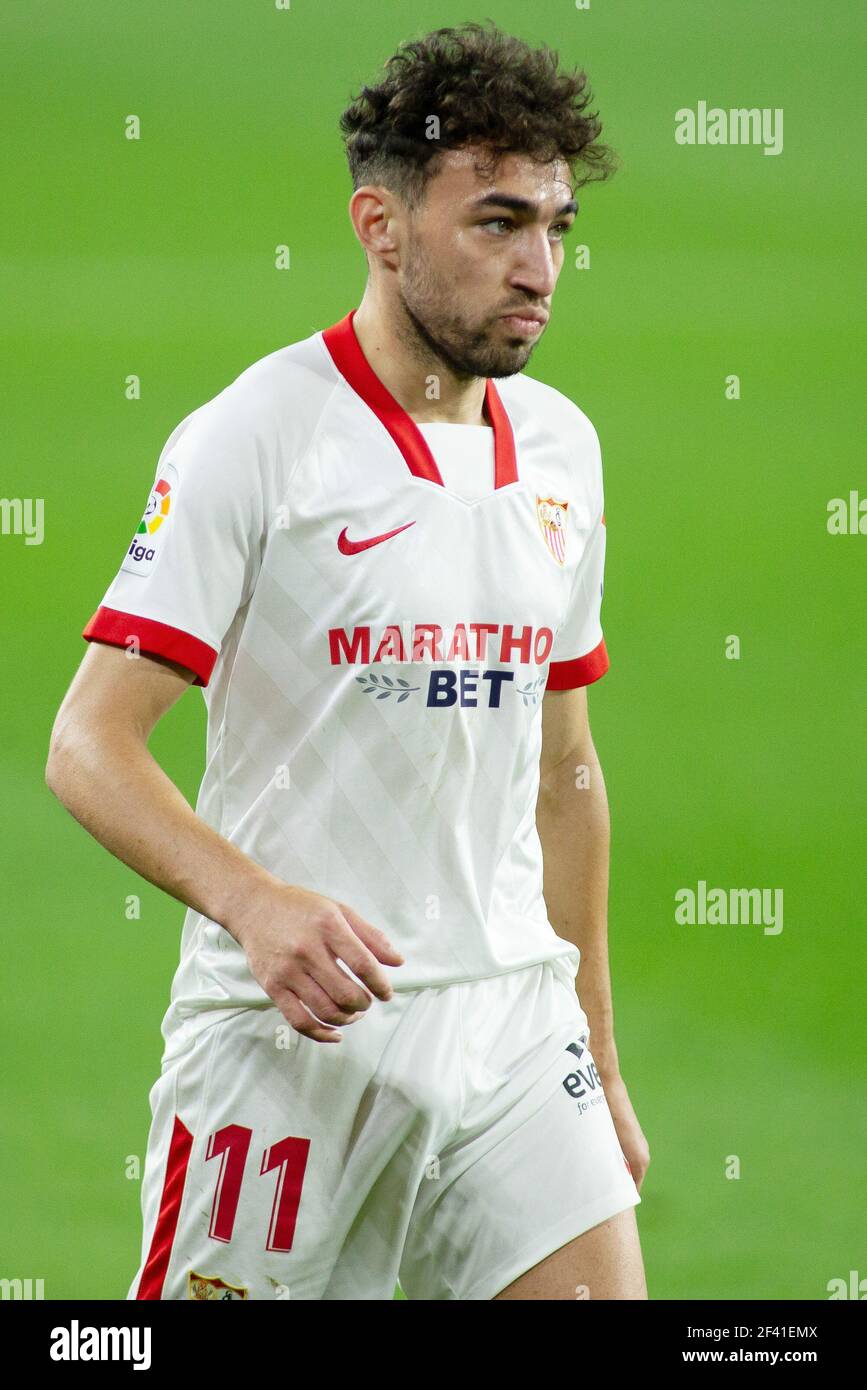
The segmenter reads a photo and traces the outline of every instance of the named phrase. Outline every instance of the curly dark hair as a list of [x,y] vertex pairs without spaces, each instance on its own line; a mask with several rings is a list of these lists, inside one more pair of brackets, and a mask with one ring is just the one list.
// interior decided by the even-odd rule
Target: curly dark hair
[[421,204],[429,181],[437,171],[439,153],[476,143],[487,148],[478,167],[493,170],[500,156],[508,152],[523,153],[541,162],[566,161],[576,186],[607,178],[617,169],[614,151],[597,141],[602,127],[597,114],[587,111],[593,99],[583,71],[558,71],[559,56],[546,45],[536,48],[501,31],[490,21],[437,29],[418,39],[405,41],[385,63],[383,80],[377,86],[365,86],[339,118],[354,189],[368,182],[385,184],[412,209]]

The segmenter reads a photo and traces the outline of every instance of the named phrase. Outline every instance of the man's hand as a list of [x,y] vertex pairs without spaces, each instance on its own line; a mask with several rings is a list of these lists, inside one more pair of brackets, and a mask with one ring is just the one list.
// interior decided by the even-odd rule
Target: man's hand
[[[96,642],[90,644],[55,720],[46,770],[47,784],[69,811],[100,843],[138,873],[209,920],[219,922],[244,948],[255,978],[297,1032],[319,1041],[339,1042],[342,1035],[329,1025],[352,1022],[366,1011],[374,996],[388,1001],[393,990],[381,965],[400,966],[404,960],[383,934],[347,905],[279,880],[200,818],[149,752],[148,739],[154,727],[194,681],[194,672],[169,659],[143,654],[132,660],[125,649]],[[365,983],[372,995],[337,964],[338,957]]]
[[[347,905],[298,886],[270,882],[255,888],[238,910],[231,913],[223,925],[244,949],[252,974],[293,1028],[301,1034],[319,1042],[339,1042],[342,1036],[332,1025],[350,1024],[363,1016],[375,997],[387,1002],[394,993],[381,964],[396,966],[403,964],[403,958],[391,945],[384,934]],[[369,988],[365,989],[339,966],[338,957]]]
[[603,1086],[622,1151],[629,1165],[633,1179],[639,1192],[650,1162],[649,1146],[637,1119],[624,1082],[619,1074],[613,1077],[603,1076]]

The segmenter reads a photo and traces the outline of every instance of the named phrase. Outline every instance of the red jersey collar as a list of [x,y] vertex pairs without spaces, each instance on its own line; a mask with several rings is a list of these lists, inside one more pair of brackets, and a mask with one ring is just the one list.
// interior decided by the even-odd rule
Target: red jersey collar
[[[416,423],[388,390],[366,359],[353,327],[354,308],[341,320],[322,331],[322,338],[339,372],[386,428],[401,452],[412,474],[442,486],[443,481],[431,450]],[[518,481],[514,438],[510,420],[492,379],[487,378],[485,388],[484,411],[493,429],[495,461],[495,489]]]

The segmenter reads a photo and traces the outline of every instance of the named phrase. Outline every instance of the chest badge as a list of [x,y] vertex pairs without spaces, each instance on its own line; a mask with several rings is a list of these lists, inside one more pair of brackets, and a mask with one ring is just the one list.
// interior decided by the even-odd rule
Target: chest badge
[[569,501],[559,501],[551,497],[543,498],[536,494],[536,512],[542,534],[546,544],[554,559],[561,565],[565,564],[566,546],[566,524]]

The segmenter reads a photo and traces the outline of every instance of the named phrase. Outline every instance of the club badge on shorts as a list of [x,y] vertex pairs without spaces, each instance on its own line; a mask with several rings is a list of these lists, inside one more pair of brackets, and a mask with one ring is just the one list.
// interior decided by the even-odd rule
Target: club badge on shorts
[[191,1270],[188,1274],[188,1299],[199,1301],[218,1300],[222,1301],[240,1299],[246,1300],[249,1296],[249,1290],[245,1287],[232,1285],[218,1277],[199,1274]]
[[536,494],[536,512],[542,534],[548,548],[554,559],[561,565],[565,563],[566,539],[566,522],[569,503],[565,501],[559,501],[551,497],[543,498]]

